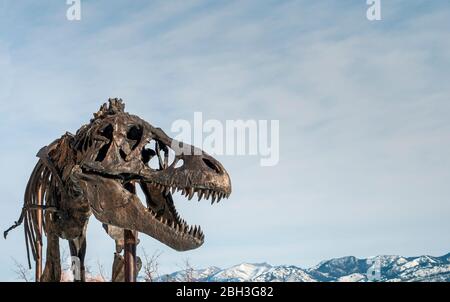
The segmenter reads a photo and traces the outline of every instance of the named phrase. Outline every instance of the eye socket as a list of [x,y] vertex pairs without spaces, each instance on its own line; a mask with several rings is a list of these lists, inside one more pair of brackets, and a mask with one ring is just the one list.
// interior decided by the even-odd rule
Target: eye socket
[[137,141],[141,139],[142,133],[142,128],[141,128],[137,126],[133,126],[128,130],[127,134],[127,138],[131,140],[137,140]]
[[141,127],[135,126],[133,126],[128,130],[127,135],[127,139],[134,141],[135,141],[134,145],[133,145],[132,149],[135,149],[138,145],[142,137],[143,133],[143,129]]
[[106,127],[101,130],[99,134],[104,137],[105,137],[111,140],[112,138],[114,129],[112,125],[110,124],[109,123]]
[[112,125],[110,124],[108,124],[99,134],[104,137],[110,140],[109,141],[109,142],[103,145],[103,146],[99,151],[97,155],[95,160],[100,162],[104,160],[106,156],[111,145],[111,144],[113,137],[113,133],[114,129]]

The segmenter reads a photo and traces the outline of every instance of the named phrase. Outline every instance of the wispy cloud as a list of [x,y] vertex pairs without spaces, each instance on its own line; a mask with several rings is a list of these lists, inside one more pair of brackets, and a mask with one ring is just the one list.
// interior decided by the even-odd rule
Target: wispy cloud
[[[373,23],[365,19],[365,1],[154,1],[134,1],[132,5],[119,1],[84,1],[81,22],[65,21],[65,3],[43,4],[30,1],[8,1],[4,7],[8,12],[0,24],[9,30],[0,32],[0,133],[3,139],[0,164],[8,173],[0,177],[2,196],[0,216],[5,226],[16,219],[27,178],[35,162],[35,151],[67,131],[75,132],[109,96],[120,96],[126,101],[128,110],[167,130],[175,118],[192,119],[194,111],[202,111],[206,119],[280,119],[280,164],[271,168],[261,168],[256,157],[220,157],[232,176],[234,192],[231,199],[217,206],[179,202],[180,211],[192,222],[202,224],[207,235],[205,247],[185,254],[175,253],[149,238],[143,238],[142,246],[163,250],[164,269],[172,270],[182,257],[190,256],[195,264],[224,266],[244,261],[263,261],[309,266],[325,258],[353,254],[367,256],[378,253],[423,254],[444,254],[450,242],[443,236],[448,224],[450,190],[445,180],[449,178],[450,92],[447,83],[450,68],[449,33],[445,25],[450,17],[449,5],[417,1],[383,1],[383,21]],[[90,229],[88,257],[112,259],[113,245],[95,222]],[[16,232],[3,244],[5,255],[23,255],[22,233]],[[8,256],[0,260],[3,279],[10,274]]]

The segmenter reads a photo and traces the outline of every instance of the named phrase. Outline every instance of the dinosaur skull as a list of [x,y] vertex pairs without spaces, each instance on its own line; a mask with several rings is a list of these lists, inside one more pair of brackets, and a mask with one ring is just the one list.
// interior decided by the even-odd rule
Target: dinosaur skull
[[[110,99],[109,107],[104,104],[88,125],[83,126],[75,135],[76,165],[72,171],[96,218],[103,223],[144,233],[177,250],[187,250],[197,248],[203,243],[204,237],[201,228],[187,225],[177,212],[171,195],[177,190],[190,199],[196,194],[198,199],[210,199],[212,203],[230,195],[231,191],[230,177],[220,163],[208,154],[192,146],[175,141],[158,128],[154,127],[137,116],[126,113],[122,101],[117,99]],[[146,198],[146,207],[140,201],[136,191],[136,185],[140,186]],[[156,167],[151,167],[150,161],[159,163]],[[173,153],[173,160],[169,157]]]

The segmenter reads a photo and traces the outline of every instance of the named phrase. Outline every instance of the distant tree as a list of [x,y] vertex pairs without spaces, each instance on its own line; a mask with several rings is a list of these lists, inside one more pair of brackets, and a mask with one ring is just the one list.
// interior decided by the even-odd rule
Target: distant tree
[[153,253],[153,254],[149,256],[146,252],[144,248],[142,248],[144,260],[143,267],[143,272],[144,276],[143,277],[146,283],[147,282],[155,282],[156,280],[159,276],[159,262],[158,260],[162,253],[157,251]]
[[103,265],[98,259],[97,261],[97,266],[98,274],[95,276],[92,277],[97,281],[95,282],[108,282],[109,280],[106,276],[105,270]]
[[188,282],[195,282],[199,280],[196,280],[194,274],[195,270],[191,264],[188,258],[186,258],[184,262],[184,280],[181,281]]
[[18,280],[20,280],[26,282],[31,282],[33,281],[33,277],[31,275],[30,270],[19,262],[14,258],[12,258],[14,262],[14,266],[15,266],[14,272],[16,275]]

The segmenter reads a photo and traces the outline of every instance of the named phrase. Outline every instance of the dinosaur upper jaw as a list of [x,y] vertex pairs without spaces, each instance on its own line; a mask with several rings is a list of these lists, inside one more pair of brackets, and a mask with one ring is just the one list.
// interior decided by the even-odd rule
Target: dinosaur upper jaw
[[[184,195],[190,199],[196,193],[199,199],[211,199],[212,202],[218,201],[223,198],[228,198],[232,190],[230,177],[222,164],[204,151],[199,155],[191,155],[183,154],[176,157],[172,164],[156,169],[151,168],[147,162],[139,161],[121,162],[117,165],[105,165],[101,162],[95,161],[88,161],[81,163],[82,170],[88,173],[95,173],[109,178],[128,179],[134,179],[148,184],[155,185],[153,189],[157,190],[166,195],[170,192],[180,191]],[[181,161],[182,165],[178,166]]]

